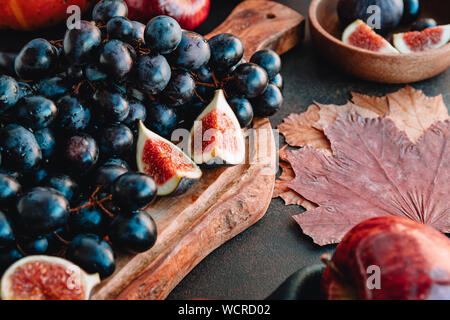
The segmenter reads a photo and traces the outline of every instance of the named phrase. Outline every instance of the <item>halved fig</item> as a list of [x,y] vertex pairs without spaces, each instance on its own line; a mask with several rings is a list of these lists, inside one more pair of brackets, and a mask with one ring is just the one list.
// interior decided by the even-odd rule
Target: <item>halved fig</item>
[[213,100],[197,118],[191,131],[187,148],[187,152],[197,164],[217,165],[219,164],[234,165],[243,163],[245,159],[245,139],[238,120],[226,99],[223,90],[219,89],[215,93]]
[[139,123],[139,134],[136,153],[137,161],[137,166],[139,171],[148,175],[154,179],[157,185],[157,195],[162,196],[171,194],[175,195],[183,193],[189,189],[203,174],[197,165],[179,148],[169,141],[158,135],[145,127],[141,120]]
[[394,46],[402,53],[408,53],[419,52],[438,48],[443,46],[449,42],[450,38],[450,25],[443,26],[439,26],[426,29],[422,31],[415,31],[395,34],[393,38]]
[[88,300],[92,289],[101,281],[98,274],[89,275],[76,265],[62,258],[39,255],[25,257],[19,260],[10,266],[5,272],[1,280],[1,300]]
[[347,44],[352,45],[364,49],[376,52],[387,53],[398,53],[398,51],[384,38],[378,34],[365,23],[361,20],[356,20],[345,29],[342,37],[342,41]]

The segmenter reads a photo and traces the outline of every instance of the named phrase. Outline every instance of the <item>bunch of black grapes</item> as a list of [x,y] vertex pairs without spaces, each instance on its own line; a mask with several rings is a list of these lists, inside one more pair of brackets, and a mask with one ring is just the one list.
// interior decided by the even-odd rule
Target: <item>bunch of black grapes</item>
[[244,48],[240,39],[230,34],[220,34],[207,41],[195,32],[183,31],[174,19],[164,16],[155,17],[146,25],[127,19],[127,6],[122,0],[106,0],[97,4],[92,13],[93,22],[81,21],[80,28],[68,29],[63,40],[50,42],[40,38],[29,41],[16,56],[0,54],[0,63],[11,74],[1,74],[0,80],[0,273],[15,261],[26,255],[38,254],[63,255],[89,272],[98,272],[103,279],[115,272],[114,249],[141,253],[154,245],[157,235],[156,226],[151,216],[141,210],[155,198],[157,187],[153,179],[136,171],[134,156],[138,121],[142,120],[150,130],[168,138],[175,128],[189,128],[211,99],[215,89],[223,88],[242,128],[250,125],[254,116],[271,116],[282,104],[282,78],[280,74],[280,57],[270,50],[256,52],[249,63],[243,60]]

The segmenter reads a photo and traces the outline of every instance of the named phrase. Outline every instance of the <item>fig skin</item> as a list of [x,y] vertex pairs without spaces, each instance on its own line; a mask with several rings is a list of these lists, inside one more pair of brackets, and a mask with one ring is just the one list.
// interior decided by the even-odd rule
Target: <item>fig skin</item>
[[381,29],[375,29],[376,32],[384,35],[395,29],[400,23],[402,19],[404,11],[404,4],[403,0],[339,0],[338,5],[338,15],[342,25],[346,26],[358,19],[362,20],[366,23],[369,18],[374,14],[372,13],[367,13],[367,7],[374,5],[379,6],[381,10]]
[[[450,240],[444,235],[430,227],[405,218],[395,217],[390,216],[373,218],[358,225],[349,232],[340,243],[322,276],[322,291],[327,299],[400,300],[450,299]],[[380,270],[381,289],[370,290],[366,285],[367,278],[375,273],[367,271],[369,266],[378,266]]]

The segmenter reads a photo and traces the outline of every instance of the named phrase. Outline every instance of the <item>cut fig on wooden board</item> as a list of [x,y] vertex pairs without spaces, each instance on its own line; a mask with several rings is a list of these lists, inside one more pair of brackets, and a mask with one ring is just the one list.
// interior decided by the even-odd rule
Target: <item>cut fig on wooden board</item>
[[[244,164],[205,170],[201,179],[184,194],[173,197],[160,197],[146,210],[155,220],[158,230],[158,238],[152,250],[136,255],[121,255],[117,257],[116,272],[96,288],[92,299],[164,299],[171,291],[198,263],[217,247],[255,223],[264,215],[270,202],[275,181],[276,147],[271,125],[268,119],[255,119],[248,142],[247,158]],[[303,38],[304,26],[304,18],[294,10],[272,1],[248,0],[239,4],[226,20],[206,38],[221,33],[231,33],[241,38],[246,48],[244,57],[248,60],[256,50],[270,48],[281,54],[292,48]]]

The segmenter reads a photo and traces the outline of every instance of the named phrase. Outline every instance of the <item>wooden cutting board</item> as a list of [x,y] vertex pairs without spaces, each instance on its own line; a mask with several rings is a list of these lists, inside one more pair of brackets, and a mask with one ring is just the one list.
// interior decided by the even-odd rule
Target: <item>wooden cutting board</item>
[[[259,220],[265,213],[271,200],[276,175],[276,146],[270,122],[266,119],[255,119],[253,127],[249,132],[246,164],[236,166],[203,170],[203,178],[186,193],[180,196],[160,198],[147,209],[155,220],[158,228],[158,238],[154,247],[149,251],[136,255],[118,255],[116,272],[98,287],[93,294],[92,299],[164,299],[171,291],[199,262],[215,249]],[[218,33],[231,33],[240,37],[246,46],[245,57],[248,61],[254,52],[261,49],[270,48],[281,54],[292,48],[302,39],[304,32],[304,18],[296,11],[274,2],[258,0],[247,0],[238,5],[226,20],[205,38],[209,38]]]

